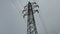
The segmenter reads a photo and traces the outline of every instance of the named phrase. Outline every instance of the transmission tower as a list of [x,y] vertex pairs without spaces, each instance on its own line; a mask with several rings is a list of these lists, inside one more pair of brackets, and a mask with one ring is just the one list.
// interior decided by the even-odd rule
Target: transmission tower
[[35,9],[34,11],[34,8],[38,7],[39,9],[39,6],[35,3],[37,2],[27,2],[29,3],[25,6],[23,11],[21,12],[26,14],[23,15],[23,19],[26,15],[28,19],[27,20],[27,34],[38,34],[36,26],[34,17],[34,13],[38,12],[39,14],[39,11]]

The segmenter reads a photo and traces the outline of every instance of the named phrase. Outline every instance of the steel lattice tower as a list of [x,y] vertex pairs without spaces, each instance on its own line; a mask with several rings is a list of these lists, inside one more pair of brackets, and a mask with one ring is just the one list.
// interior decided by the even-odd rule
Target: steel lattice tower
[[28,3],[24,8],[23,12],[22,12],[23,14],[26,10],[27,11],[23,16],[24,18],[27,14],[27,19],[28,17],[27,22],[27,34],[38,34],[36,26],[34,16],[35,11],[36,12],[40,13],[39,12],[38,10],[32,10],[37,7],[39,8],[39,6],[35,4],[37,3],[35,2],[31,2],[33,3],[28,2]]

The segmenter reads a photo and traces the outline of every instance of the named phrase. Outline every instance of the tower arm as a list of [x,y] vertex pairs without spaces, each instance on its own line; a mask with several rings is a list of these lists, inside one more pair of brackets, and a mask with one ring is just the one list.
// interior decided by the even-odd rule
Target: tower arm
[[35,5],[31,7],[33,8],[33,9],[37,7],[39,8],[39,6],[37,5]]
[[27,5],[23,7],[25,8],[24,9],[29,6]]
[[37,3],[35,2],[30,3],[33,5]]
[[23,18],[28,15],[27,11],[23,16]]
[[27,11],[29,9],[25,8],[22,12],[23,13]]
[[33,14],[37,12],[38,13],[40,12],[37,10],[32,10],[34,11]]

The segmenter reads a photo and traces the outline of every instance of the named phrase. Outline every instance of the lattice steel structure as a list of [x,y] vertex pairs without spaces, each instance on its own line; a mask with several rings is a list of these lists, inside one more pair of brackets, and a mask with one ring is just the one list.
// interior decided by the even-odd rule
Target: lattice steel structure
[[[28,17],[27,22],[27,34],[38,34],[36,26],[34,16],[35,11],[36,12],[40,13],[39,12],[38,10],[34,10],[34,8],[38,7],[39,9],[39,6],[35,3],[37,2],[27,2],[29,3],[25,6],[23,11],[21,12],[26,14],[23,15],[23,19],[27,14],[27,19]],[[25,13],[25,11],[26,11],[26,12]]]

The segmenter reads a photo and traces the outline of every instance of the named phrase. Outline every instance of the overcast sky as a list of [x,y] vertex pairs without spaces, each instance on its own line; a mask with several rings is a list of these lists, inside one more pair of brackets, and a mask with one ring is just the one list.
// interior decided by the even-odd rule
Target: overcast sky
[[27,30],[26,32],[27,28],[27,18],[26,16],[23,20],[23,16],[22,11],[24,7],[28,2],[28,1],[32,1],[30,2],[35,1],[36,1],[40,8],[38,9],[39,11],[39,13],[35,13],[34,16],[35,16],[35,20],[37,28],[38,34],[60,34],[60,0],[0,0],[0,34],[27,34]]

